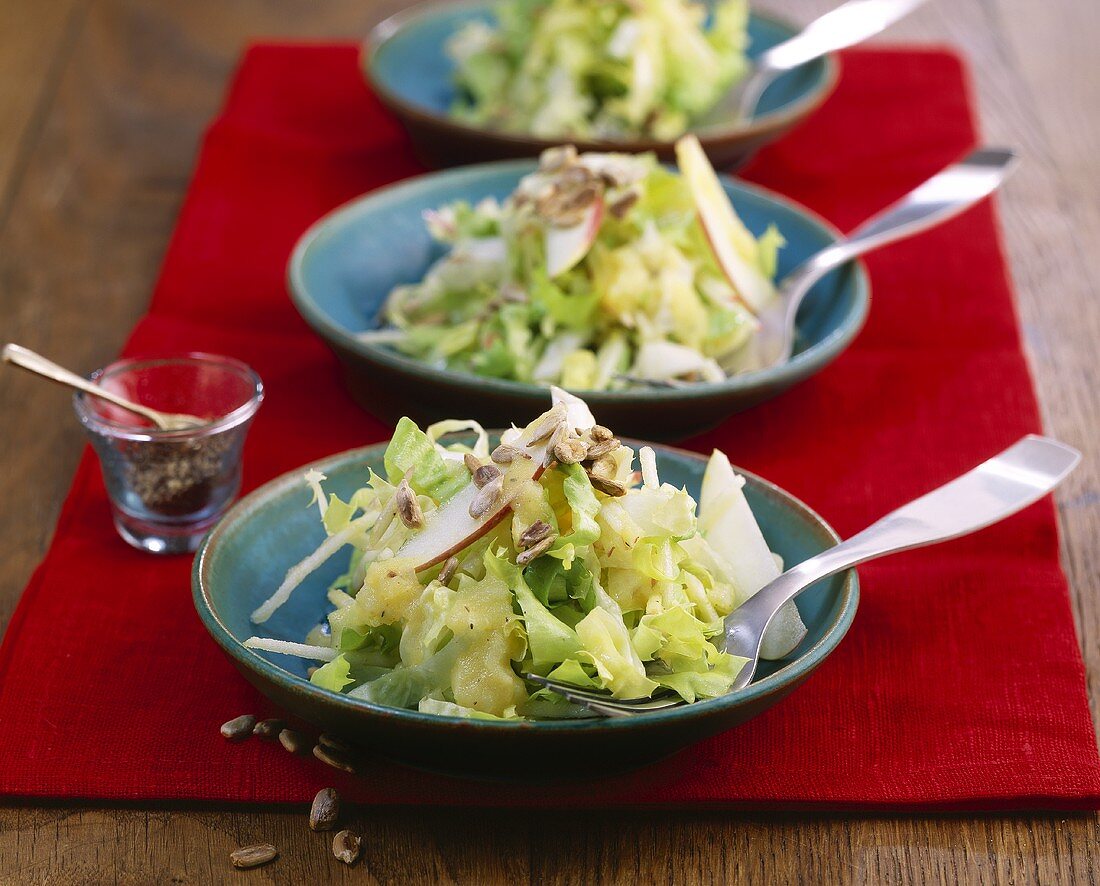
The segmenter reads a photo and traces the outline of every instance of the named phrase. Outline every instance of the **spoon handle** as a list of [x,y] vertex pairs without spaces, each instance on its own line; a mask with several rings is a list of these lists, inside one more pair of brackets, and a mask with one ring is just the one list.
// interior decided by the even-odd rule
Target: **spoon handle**
[[148,419],[159,427],[162,419],[161,415],[153,410],[127,400],[70,371],[37,353],[19,345],[7,343],[0,354],[0,359],[59,384],[80,390],[90,395],[106,401]]
[[[891,513],[849,539],[787,570],[739,607],[726,619],[727,651],[753,656],[768,622],[783,605],[817,581],[870,560],[887,555],[952,539],[983,529],[1025,508],[1055,488],[1080,463],[1081,452],[1050,438],[1030,435],[972,470]],[[744,651],[746,642],[752,651]]]
[[765,51],[756,61],[756,67],[776,73],[789,70],[828,53],[857,44],[881,32],[922,4],[925,0],[850,0],[813,21],[795,36]]

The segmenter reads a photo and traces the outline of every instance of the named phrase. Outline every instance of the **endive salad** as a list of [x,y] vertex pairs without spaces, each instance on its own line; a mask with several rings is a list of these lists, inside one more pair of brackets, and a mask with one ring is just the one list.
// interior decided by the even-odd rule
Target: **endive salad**
[[[768,548],[727,458],[715,451],[707,467],[698,504],[686,490],[661,481],[653,449],[632,450],[596,422],[584,401],[555,388],[552,408],[523,429],[512,427],[492,450],[485,432],[475,422],[445,422],[423,430],[403,418],[385,452],[383,475],[372,472],[347,502],[324,491],[324,476],[307,473],[302,489],[312,488],[326,537],[317,550],[289,571],[284,582],[251,616],[257,625],[267,621],[313,571],[338,552],[351,550],[346,572],[328,589],[328,611],[309,635],[289,640],[252,637],[245,646],[323,661],[310,678],[315,685],[388,706],[472,718],[562,718],[585,713],[524,677],[532,673],[634,699],[670,690],[689,702],[725,694],[745,661],[718,649],[723,617],[779,573],[779,560]],[[797,609],[789,605],[771,625],[763,647],[766,658],[786,656],[805,634]],[[473,443],[444,443],[440,436],[452,430],[473,430]]]
[[774,224],[755,237],[737,215],[698,141],[691,135],[677,143],[679,173],[661,166],[653,156],[577,152],[569,146],[544,151],[536,171],[524,177],[508,199],[455,203],[424,214],[431,237],[449,248],[418,283],[394,288],[382,311],[383,328],[360,333],[364,341],[387,344],[437,367],[504,379],[559,385],[572,390],[620,389],[636,382],[721,381],[729,373],[753,368],[756,316],[777,297],[773,281],[783,239]]
[[454,64],[457,96],[450,109],[453,117],[473,125],[549,138],[618,138],[644,136],[670,141],[683,133],[691,122],[706,112],[748,71],[747,56],[748,0],[598,0],[504,0],[496,5],[496,25],[475,20],[457,32],[445,47]]

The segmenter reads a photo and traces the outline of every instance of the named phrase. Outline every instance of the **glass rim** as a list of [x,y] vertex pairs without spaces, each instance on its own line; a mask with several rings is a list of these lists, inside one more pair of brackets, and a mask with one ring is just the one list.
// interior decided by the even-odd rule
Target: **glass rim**
[[145,368],[172,365],[199,365],[214,366],[234,373],[252,386],[252,394],[243,404],[199,427],[176,430],[164,430],[153,427],[140,428],[101,417],[95,414],[86,402],[91,395],[77,391],[73,396],[74,408],[81,422],[91,429],[105,436],[136,441],[178,441],[208,437],[239,426],[253,417],[265,398],[265,388],[259,375],[247,364],[235,358],[206,352],[196,351],[176,356],[123,358],[112,362],[94,371],[89,377],[93,382],[122,372]]

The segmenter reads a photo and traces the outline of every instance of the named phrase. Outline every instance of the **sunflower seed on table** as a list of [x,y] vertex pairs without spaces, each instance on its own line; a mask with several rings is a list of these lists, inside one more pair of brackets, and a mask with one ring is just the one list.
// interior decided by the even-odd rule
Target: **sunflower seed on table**
[[281,745],[289,752],[295,754],[301,753],[307,749],[308,743],[302,734],[292,729],[284,729],[279,732],[278,739]]
[[440,583],[444,585],[448,584],[453,577],[458,568],[459,562],[457,556],[451,556],[444,564],[437,578]]
[[612,452],[618,449],[621,445],[620,441],[613,437],[611,439],[601,440],[588,447],[587,460],[595,461]]
[[552,530],[551,526],[543,520],[537,520],[522,532],[519,539],[519,543],[521,547],[526,548],[538,543],[545,539],[551,534]]
[[230,853],[229,857],[233,866],[239,869],[250,869],[268,863],[276,858],[278,852],[272,844],[261,843],[239,848]]
[[282,720],[274,718],[269,718],[257,722],[254,727],[252,734],[262,738],[275,738],[283,729],[285,724]]
[[230,741],[239,741],[251,736],[257,722],[255,717],[251,715],[241,715],[222,724],[220,728],[220,732],[223,737]]
[[318,738],[318,742],[328,748],[347,754],[352,754],[356,751],[350,744],[336,737],[326,733],[321,733]]
[[481,466],[481,461],[474,455],[468,452],[463,455],[463,461],[468,471],[473,475]]
[[354,774],[356,770],[355,762],[352,758],[336,749],[317,744],[313,748],[313,753],[314,757],[332,767],[342,771]]
[[333,852],[336,858],[342,862],[349,865],[353,864],[360,854],[361,840],[360,836],[345,829],[335,835],[333,841]]
[[501,497],[503,486],[503,476],[498,476],[479,490],[474,497],[469,506],[469,515],[475,519],[479,519],[491,510]]
[[473,481],[478,488],[483,488],[490,482],[502,475],[500,470],[496,465],[488,464],[477,467],[473,474]]
[[339,817],[340,811],[340,798],[338,792],[332,788],[324,788],[317,793],[312,802],[309,817],[309,828],[314,831],[325,831],[333,829]]
[[556,540],[556,536],[552,535],[543,539],[539,542],[517,554],[515,562],[519,565],[525,565],[546,553]]
[[424,526],[424,518],[422,510],[415,493],[412,489],[407,478],[403,478],[396,489],[395,499],[399,516],[407,528],[418,529]]

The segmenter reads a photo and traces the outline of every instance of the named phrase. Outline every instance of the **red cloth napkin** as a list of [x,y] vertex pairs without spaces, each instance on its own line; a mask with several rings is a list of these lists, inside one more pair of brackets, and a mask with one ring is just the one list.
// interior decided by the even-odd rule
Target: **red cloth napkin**
[[[84,456],[50,551],[27,590],[0,650],[0,794],[118,800],[303,801],[334,780],[350,796],[369,802],[546,806],[754,805],[775,807],[952,808],[1095,808],[1100,800],[1100,766],[1049,500],[977,536],[865,566],[861,607],[848,638],[802,689],[751,723],[634,774],[596,782],[532,788],[451,780],[377,761],[354,783],[311,759],[293,758],[272,742],[225,743],[216,727],[241,712],[275,713],[222,656],[192,610],[188,558],[159,559],[130,549],[114,534],[95,460]],[[247,488],[319,456],[386,438],[388,429],[356,408],[342,389],[335,360],[294,313],[284,288],[285,261],[297,236],[326,210],[362,192],[419,171],[399,126],[367,91],[359,75],[354,47],[256,46],[245,57],[222,114],[210,128],[152,306],[126,348],[131,355],[199,349],[236,355],[257,367],[269,390],[246,447]],[[992,208],[984,205],[959,219],[869,259],[876,299],[867,328],[847,354],[809,383],[690,444],[701,451],[720,445],[736,462],[781,483],[848,533],[1041,426],[1020,342]],[[849,51],[840,89],[819,115],[748,167],[745,176],[800,199],[846,230],[970,148],[976,139],[960,63],[946,51]]]

